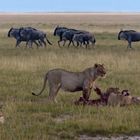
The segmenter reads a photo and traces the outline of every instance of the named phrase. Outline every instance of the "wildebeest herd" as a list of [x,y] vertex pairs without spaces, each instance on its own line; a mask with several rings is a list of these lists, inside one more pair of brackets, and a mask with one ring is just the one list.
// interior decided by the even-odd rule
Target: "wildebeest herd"
[[[63,46],[65,46],[66,42],[69,41],[68,46],[68,47],[72,44],[77,47],[80,46],[84,46],[87,48],[90,44],[94,47],[96,40],[94,34],[87,31],[74,29],[63,27],[57,26],[54,30],[54,31],[53,35],[59,37],[58,43],[59,47],[60,47],[63,42]],[[45,46],[46,48],[46,41],[51,45],[53,44],[48,40],[47,35],[47,34],[42,31],[39,30],[32,27],[22,27],[18,28],[11,28],[8,32],[8,37],[14,37],[16,40],[16,46],[17,48],[22,41],[26,42],[26,47],[32,47],[32,44],[35,43],[37,47],[41,46]],[[132,47],[131,43],[133,42],[140,41],[140,32],[136,32],[135,30],[121,30],[118,34],[118,40],[125,40],[129,43],[128,44],[127,48],[132,48]]]
[[[68,42],[69,40],[68,46],[68,48],[71,44],[76,47],[81,46],[79,47],[84,46],[87,48],[90,44],[94,47],[96,40],[94,34],[87,31],[74,29],[70,28],[63,27],[57,26],[54,30],[54,31],[53,35],[59,37],[58,44],[60,48],[62,42],[64,47],[67,41]],[[14,37],[16,40],[16,46],[17,48],[22,41],[26,42],[26,48],[27,46],[32,48],[32,43],[36,44],[37,48],[40,46],[45,46],[46,48],[46,41],[51,45],[53,44],[48,40],[47,35],[47,34],[42,31],[39,30],[31,27],[22,27],[18,28],[11,28],[8,33],[8,37]],[[128,41],[128,45],[127,48],[132,48],[131,43],[132,42],[140,41],[140,33],[133,30],[121,30],[118,34],[118,40],[124,40]]]
[[92,33],[85,31],[73,29],[70,29],[65,27],[61,27],[57,26],[54,31],[54,36],[59,36],[58,46],[59,45],[60,47],[60,42],[64,41],[62,42],[64,42],[63,45],[64,46],[67,40],[68,42],[69,40],[68,48],[72,42],[74,46],[75,46],[74,42],[78,43],[75,45],[78,46],[85,45],[86,47],[86,49],[90,42],[94,47],[94,45],[96,41],[94,35]]
[[[91,43],[94,47],[94,45],[96,41],[94,35],[92,33],[85,31],[84,31],[62,27],[57,26],[54,31],[54,36],[59,36],[60,40],[59,38],[58,44],[60,47],[60,42],[63,42],[63,46],[65,45],[66,41],[69,41],[68,48],[72,42],[73,46],[85,45],[87,49],[87,46]],[[34,28],[30,27],[22,27],[20,28],[11,28],[8,33],[8,37],[14,37],[16,40],[16,47],[18,47],[21,42],[24,41],[26,42],[26,46],[32,47],[32,43],[35,43],[37,46],[38,47],[43,45],[46,46],[45,38],[49,44],[52,45],[52,44],[48,39],[46,33],[43,32]],[[76,44],[73,43],[75,42]]]
[[14,37],[16,40],[16,47],[18,47],[21,42],[24,41],[26,42],[26,46],[30,44],[30,47],[32,47],[32,43],[35,43],[37,46],[38,48],[39,45],[42,46],[42,42],[45,47],[46,45],[45,38],[49,44],[52,45],[51,43],[47,38],[47,37],[46,33],[43,32],[31,27],[22,27],[20,28],[11,28],[8,33],[8,37]]

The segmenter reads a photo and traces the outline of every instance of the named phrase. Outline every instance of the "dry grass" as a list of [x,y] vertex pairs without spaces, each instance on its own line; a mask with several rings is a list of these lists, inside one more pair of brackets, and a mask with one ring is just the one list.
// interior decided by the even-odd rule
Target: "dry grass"
[[[48,14],[50,15],[0,15],[0,96],[0,100],[4,105],[2,109],[1,109],[5,117],[5,123],[0,126],[0,139],[15,139],[13,140],[26,139],[77,139],[81,135],[113,135],[126,134],[131,135],[140,133],[139,106],[133,106],[118,108],[120,107],[103,107],[103,108],[75,106],[73,103],[82,93],[77,93],[73,94],[59,90],[58,100],[58,104],[49,104],[44,101],[40,102],[40,100],[46,99],[48,95],[48,87],[46,90],[40,97],[36,98],[31,95],[32,90],[38,91],[41,87],[44,74],[49,70],[55,68],[63,68],[72,71],[80,71],[97,63],[104,63],[107,70],[107,77],[104,79],[98,79],[97,84],[104,90],[110,86],[115,86],[128,89],[135,95],[139,96],[140,92],[139,80],[140,74],[140,67],[139,62],[140,58],[139,54],[140,50],[139,43],[132,44],[136,50],[126,50],[127,42],[117,41],[117,33],[120,28],[131,28],[139,30],[140,15],[106,15],[94,14],[82,15],[60,14],[54,15]],[[60,49],[57,45],[57,39],[51,34],[57,24],[90,31],[94,32],[97,40],[96,49],[87,49],[81,48],[77,49],[72,46],[71,48],[64,47]],[[22,46],[21,48],[14,48],[14,39],[7,38],[7,31],[12,26],[16,27],[25,26],[32,26],[48,32],[48,38],[53,42],[53,46],[48,46],[46,49],[42,48],[27,49]],[[95,97],[94,92],[91,97]],[[63,121],[59,121],[61,117]]]

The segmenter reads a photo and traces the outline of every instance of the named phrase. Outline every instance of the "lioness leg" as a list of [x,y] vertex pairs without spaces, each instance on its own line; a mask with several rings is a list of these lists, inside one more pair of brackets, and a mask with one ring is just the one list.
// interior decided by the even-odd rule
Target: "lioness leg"
[[91,92],[91,89],[84,89],[83,92],[83,98],[86,100],[88,100],[90,96]]
[[61,86],[59,85],[51,87],[50,88],[49,95],[49,99],[53,101],[53,102],[57,102],[55,97],[56,97],[57,94]]
[[84,81],[83,90],[83,98],[87,100],[89,99],[91,93],[92,87],[93,85],[91,81],[87,79],[87,80]]

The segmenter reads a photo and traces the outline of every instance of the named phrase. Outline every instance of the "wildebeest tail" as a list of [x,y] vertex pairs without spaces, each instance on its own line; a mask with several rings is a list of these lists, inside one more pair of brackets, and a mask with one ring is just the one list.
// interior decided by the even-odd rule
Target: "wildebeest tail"
[[10,32],[11,32],[13,28],[10,28],[9,32],[8,30],[8,35],[6,36],[10,37]]
[[118,40],[120,40],[120,34],[118,34]]
[[52,44],[48,39],[46,35],[45,36],[46,40],[51,46]]
[[94,45],[96,43],[96,39],[94,37]]
[[44,80],[43,86],[40,92],[37,94],[33,92],[32,91],[32,95],[37,96],[41,95],[41,94],[44,90],[45,89],[48,76],[48,74],[46,74]]

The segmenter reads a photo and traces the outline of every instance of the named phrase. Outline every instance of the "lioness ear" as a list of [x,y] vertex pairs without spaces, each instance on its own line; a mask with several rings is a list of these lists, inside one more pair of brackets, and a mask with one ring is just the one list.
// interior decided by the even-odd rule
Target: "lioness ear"
[[96,69],[98,66],[97,62],[94,66]]

